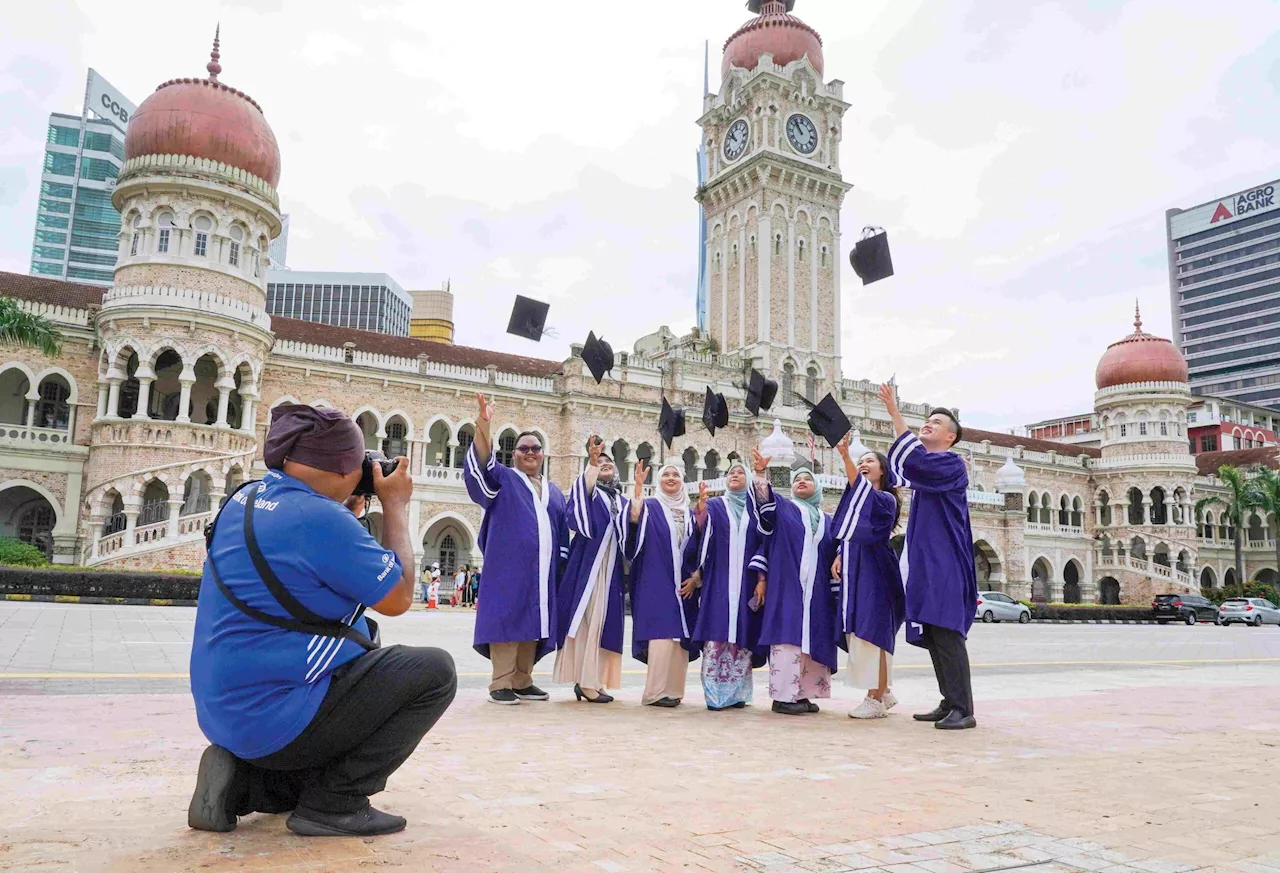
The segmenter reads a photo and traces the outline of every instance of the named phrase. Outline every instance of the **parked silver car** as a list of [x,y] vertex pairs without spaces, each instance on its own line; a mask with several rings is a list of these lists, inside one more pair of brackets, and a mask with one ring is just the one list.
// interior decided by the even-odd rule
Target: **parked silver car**
[[1031,620],[1031,611],[1027,606],[1000,592],[980,591],[976,610],[975,619],[980,619],[985,623],[1006,620],[1014,620],[1024,624]]
[[1237,622],[1258,626],[1265,624],[1273,624],[1280,625],[1280,607],[1268,600],[1260,598],[1233,598],[1225,601],[1220,605],[1217,623],[1226,625]]

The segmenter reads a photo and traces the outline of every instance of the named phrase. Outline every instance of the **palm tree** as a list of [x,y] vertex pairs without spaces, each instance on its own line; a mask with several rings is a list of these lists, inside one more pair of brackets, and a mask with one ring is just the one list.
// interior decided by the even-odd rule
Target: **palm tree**
[[1217,470],[1217,476],[1227,490],[1227,494],[1223,496],[1213,495],[1202,498],[1196,502],[1194,511],[1198,514],[1208,507],[1219,507],[1233,528],[1234,538],[1236,581],[1239,586],[1244,584],[1244,562],[1242,538],[1246,512],[1259,504],[1256,492],[1246,480],[1244,472],[1235,466],[1223,465]]
[[[1279,526],[1280,524],[1280,472],[1265,467],[1249,484],[1255,505],[1274,515]],[[1278,534],[1275,541],[1277,567],[1280,571],[1280,534]]]
[[4,343],[33,348],[50,357],[58,355],[61,351],[62,335],[46,318],[23,311],[14,298],[0,298],[0,343]]

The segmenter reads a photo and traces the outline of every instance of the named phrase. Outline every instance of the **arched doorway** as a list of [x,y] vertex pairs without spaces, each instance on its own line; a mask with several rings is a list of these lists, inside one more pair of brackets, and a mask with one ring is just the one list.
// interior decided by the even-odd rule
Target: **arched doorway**
[[1003,568],[998,555],[990,544],[984,540],[978,540],[973,545],[973,550],[976,576],[979,590],[997,590],[1004,582]]
[[1108,605],[1120,605],[1120,585],[1118,581],[1111,577],[1104,577],[1099,584],[1099,599],[1100,603]]
[[1236,574],[1234,568],[1228,568],[1224,574],[1224,587],[1231,587],[1237,584]]
[[697,470],[698,452],[692,447],[687,447],[683,453],[682,457],[684,468],[684,478],[687,483],[696,481],[697,477]]
[[1047,602],[1052,576],[1052,569],[1046,558],[1041,557],[1033,563],[1031,575],[1032,579],[1032,601],[1039,603]]
[[52,532],[57,522],[57,515],[53,506],[42,494],[31,488],[21,485],[17,485],[0,492],[0,536],[16,539],[39,548],[48,560],[52,558]]
[[443,581],[442,588],[446,591],[451,590],[452,575],[463,565],[476,567],[480,555],[474,552],[474,539],[468,525],[459,517],[451,515],[443,515],[430,522],[422,536],[422,570],[428,568],[435,562],[439,562]]
[[1203,593],[1209,591],[1216,587],[1216,577],[1211,567],[1205,566],[1200,573],[1200,585]]
[[1268,586],[1277,591],[1280,591],[1280,574],[1275,569],[1269,568],[1263,568],[1257,573],[1255,578],[1257,582]]
[[1076,561],[1069,561],[1064,568],[1063,576],[1064,580],[1063,593],[1063,602],[1068,603],[1081,603],[1080,574],[1080,568]]

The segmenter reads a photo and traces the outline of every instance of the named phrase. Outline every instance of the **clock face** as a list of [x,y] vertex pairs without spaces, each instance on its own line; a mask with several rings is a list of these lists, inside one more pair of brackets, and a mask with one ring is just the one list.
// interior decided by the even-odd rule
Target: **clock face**
[[736,160],[746,151],[749,139],[749,127],[745,120],[740,119],[731,126],[726,136],[724,144],[724,156],[731,161]]
[[797,114],[791,116],[787,123],[786,130],[788,139],[793,148],[798,152],[805,155],[812,154],[816,149],[818,142],[818,134],[815,124],[806,116]]

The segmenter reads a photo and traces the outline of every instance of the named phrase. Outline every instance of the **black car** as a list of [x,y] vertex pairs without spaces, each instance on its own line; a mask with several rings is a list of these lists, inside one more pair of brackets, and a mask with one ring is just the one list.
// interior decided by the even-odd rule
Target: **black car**
[[1202,621],[1218,623],[1218,607],[1207,599],[1197,595],[1186,595],[1166,594],[1156,595],[1152,602],[1153,616],[1159,624],[1164,625],[1171,621],[1181,621],[1188,625],[1192,625]]

